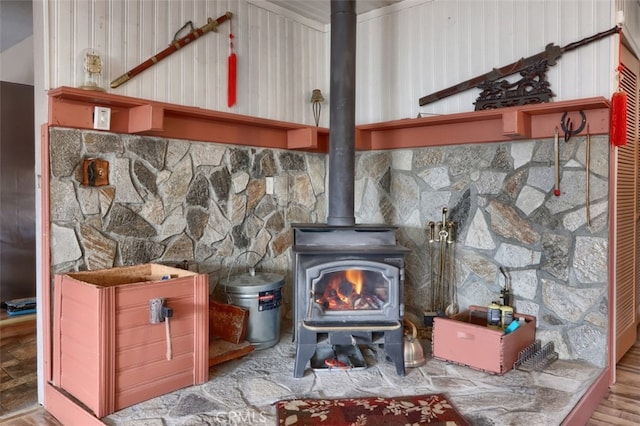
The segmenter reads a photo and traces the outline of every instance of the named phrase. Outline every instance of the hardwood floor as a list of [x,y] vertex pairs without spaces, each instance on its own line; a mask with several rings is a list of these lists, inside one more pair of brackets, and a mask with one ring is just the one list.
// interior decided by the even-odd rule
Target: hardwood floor
[[15,317],[8,317],[3,310],[0,314],[0,425],[25,426],[62,426],[59,422],[38,404],[37,395],[37,374],[36,321],[35,314]]
[[592,426],[617,425],[640,425],[640,337],[634,345],[623,357],[617,365],[617,381],[609,390],[607,397],[600,404],[592,416],[587,425]]
[[[36,351],[35,322],[18,321],[12,322],[0,321],[0,425],[23,426],[63,426],[37,403]],[[640,337],[633,347],[622,359],[617,367],[617,383],[611,387],[607,396],[598,407],[586,426],[640,425]]]
[[21,411],[0,420],[0,425],[23,426],[65,426],[59,422],[45,410],[39,406],[27,410]]
[[8,318],[5,314],[0,320],[0,416],[32,405],[37,402],[37,370],[36,335],[35,315],[28,315]]

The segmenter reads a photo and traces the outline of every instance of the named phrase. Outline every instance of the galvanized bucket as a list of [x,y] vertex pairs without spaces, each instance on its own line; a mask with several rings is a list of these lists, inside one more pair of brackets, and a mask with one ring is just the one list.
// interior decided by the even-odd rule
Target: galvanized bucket
[[280,306],[282,302],[282,288],[284,284],[284,276],[272,273],[255,272],[252,268],[249,273],[229,277],[221,283],[223,290],[227,296],[229,303],[249,310],[249,315],[246,338],[257,350],[269,348],[278,343],[280,336]]

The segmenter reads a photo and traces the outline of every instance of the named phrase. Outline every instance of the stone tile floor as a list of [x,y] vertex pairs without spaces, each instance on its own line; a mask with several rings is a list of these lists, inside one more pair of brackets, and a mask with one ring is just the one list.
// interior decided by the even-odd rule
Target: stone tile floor
[[429,340],[423,341],[427,361],[425,365],[407,369],[407,376],[401,377],[396,374],[394,365],[386,360],[382,349],[376,345],[363,347],[362,352],[368,364],[367,368],[349,371],[315,371],[308,367],[303,378],[295,379],[293,373],[295,347],[290,334],[283,334],[277,346],[252,353],[240,359],[227,362],[211,369],[211,378],[207,383],[182,389],[121,410],[102,419],[107,425],[147,426],[240,425],[276,424],[275,402],[282,399],[303,398],[340,398],[344,397],[413,395],[444,392],[473,425],[517,425],[540,426],[559,425],[598,376],[602,369],[584,362],[557,360],[541,372],[510,371],[501,376],[489,374],[458,365],[430,358]]

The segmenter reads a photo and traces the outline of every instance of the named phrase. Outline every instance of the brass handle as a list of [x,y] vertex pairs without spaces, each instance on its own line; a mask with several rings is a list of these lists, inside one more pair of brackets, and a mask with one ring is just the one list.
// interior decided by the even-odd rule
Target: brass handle
[[403,319],[403,321],[404,325],[410,327],[411,329],[411,334],[412,338],[411,339],[412,341],[416,339],[417,337],[417,329],[415,325],[410,321],[407,319]]

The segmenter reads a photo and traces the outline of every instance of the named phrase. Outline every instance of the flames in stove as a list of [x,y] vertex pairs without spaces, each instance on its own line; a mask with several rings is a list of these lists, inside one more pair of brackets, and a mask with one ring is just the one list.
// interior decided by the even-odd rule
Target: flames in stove
[[357,269],[347,269],[347,270],[328,273],[315,286],[315,302],[321,306],[326,311],[369,310],[379,310],[387,303],[389,290],[387,281],[381,278],[379,274]]

